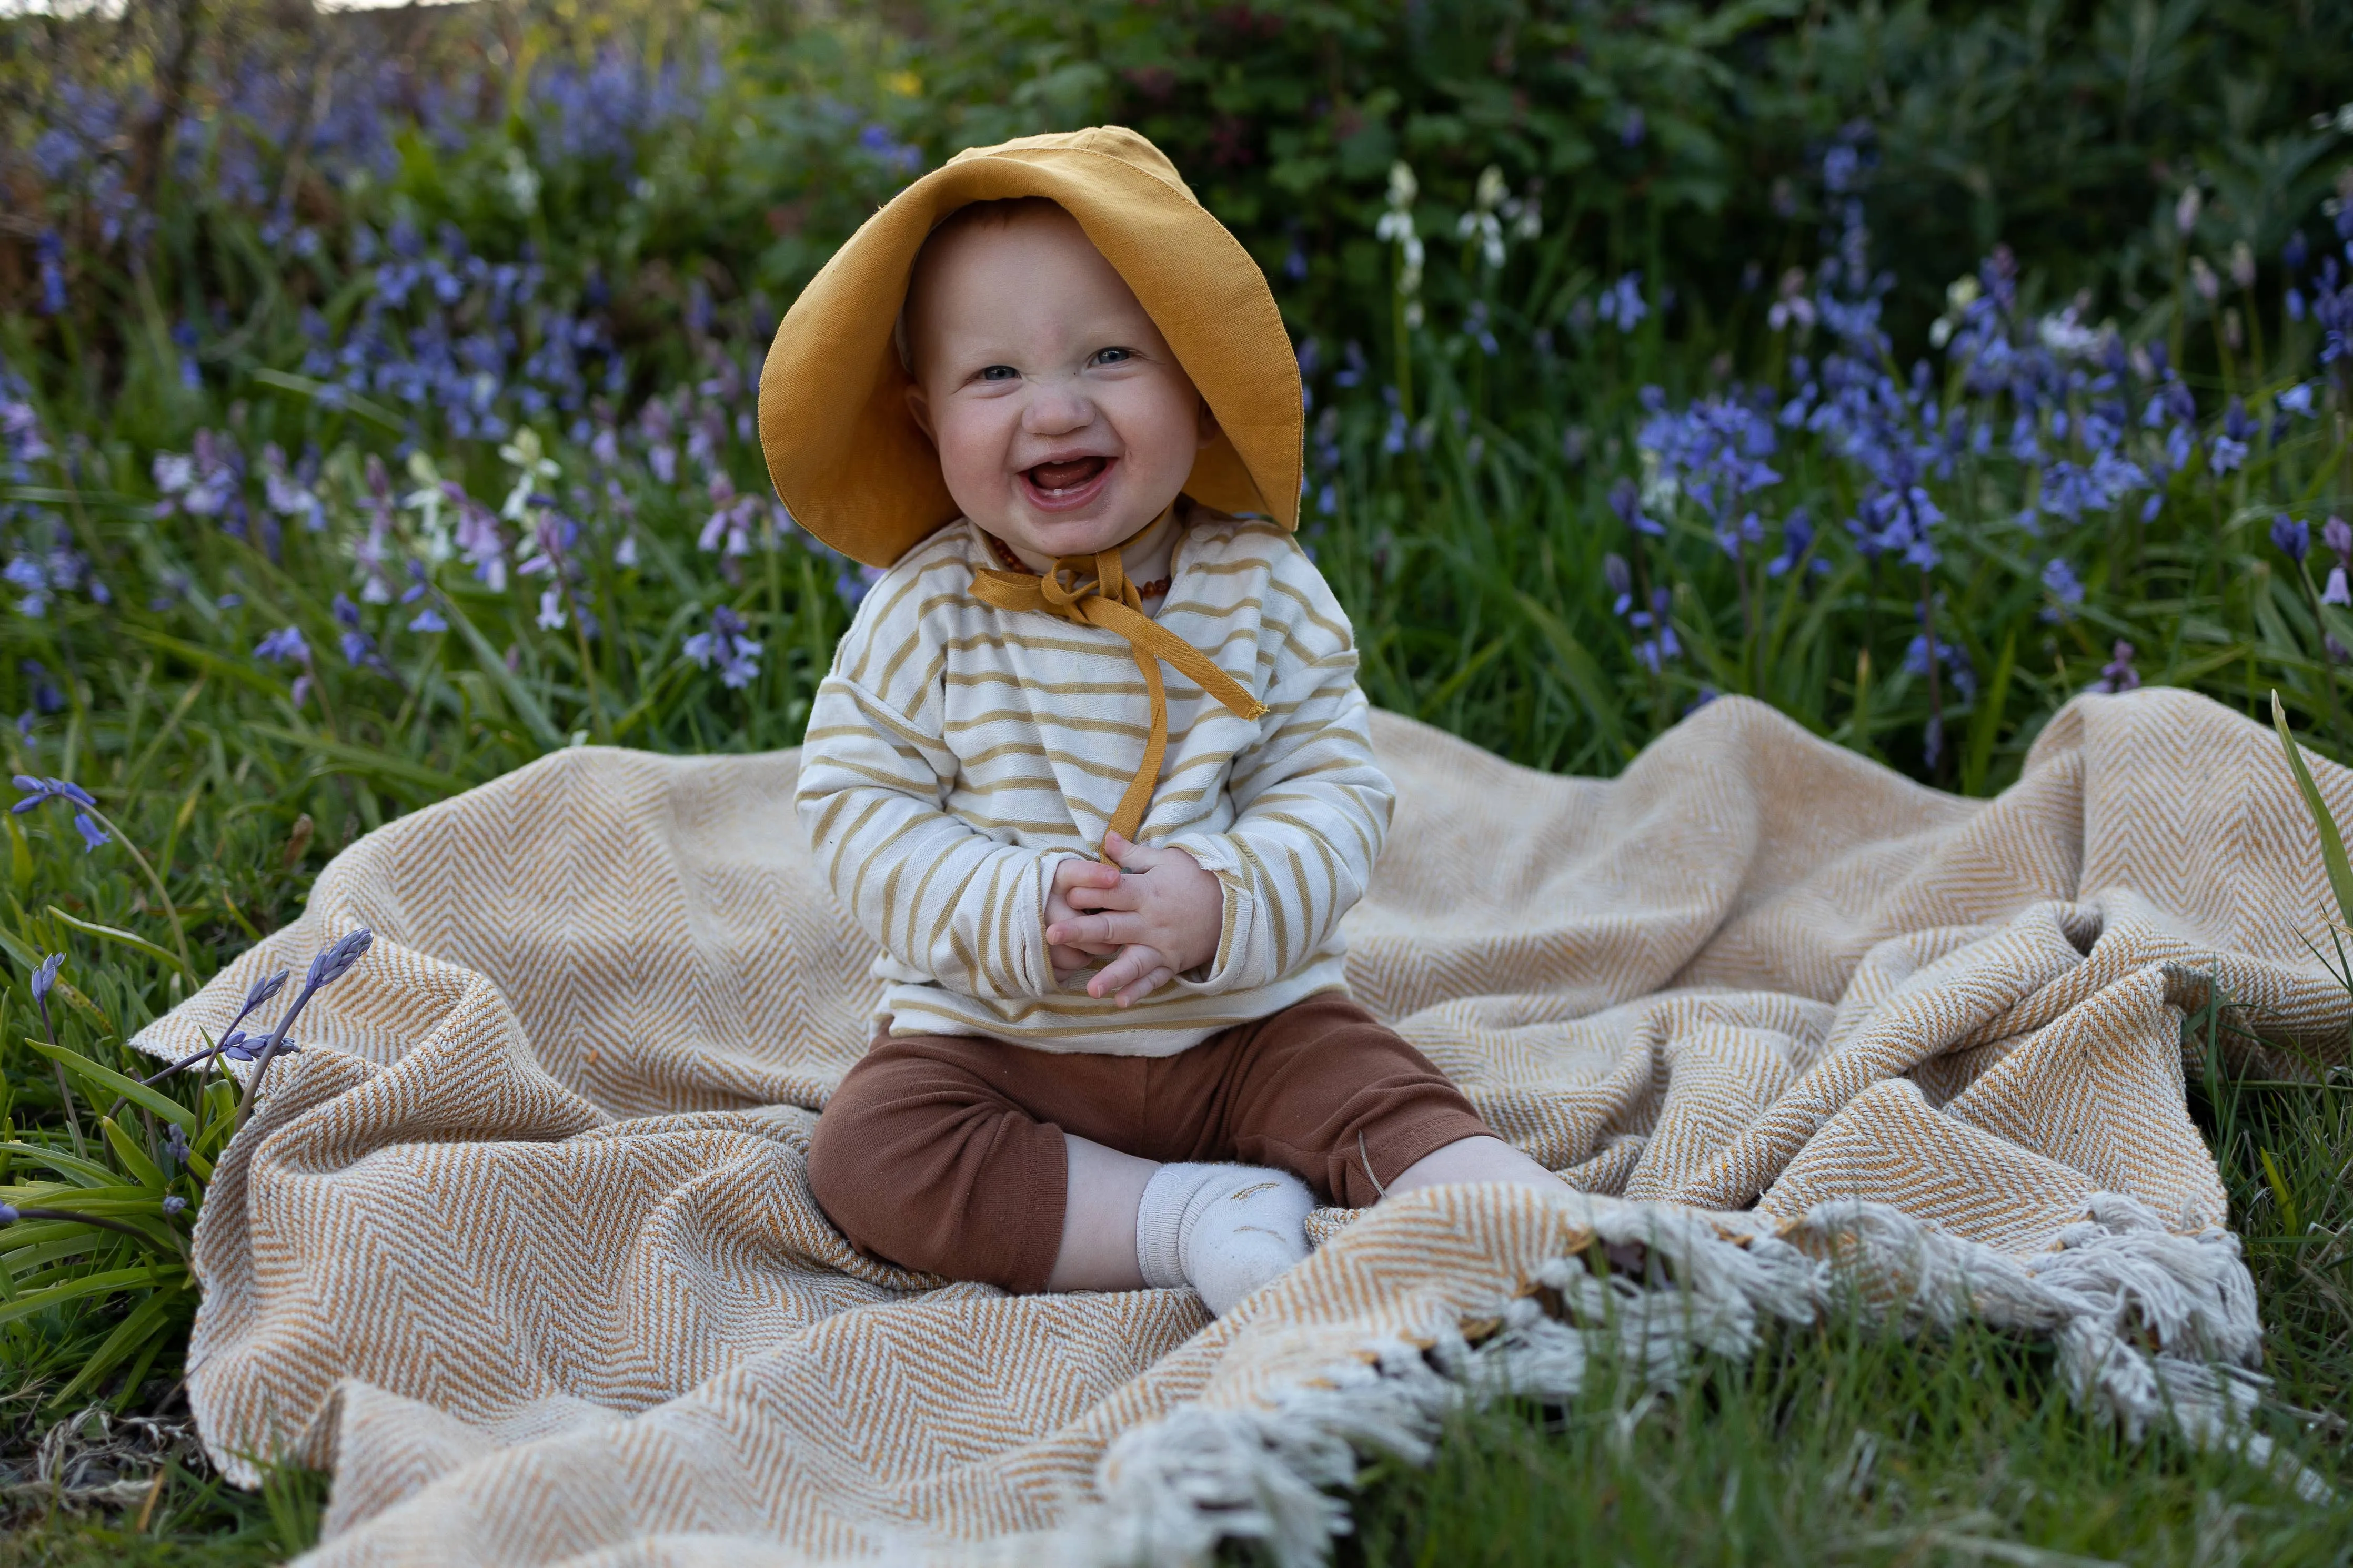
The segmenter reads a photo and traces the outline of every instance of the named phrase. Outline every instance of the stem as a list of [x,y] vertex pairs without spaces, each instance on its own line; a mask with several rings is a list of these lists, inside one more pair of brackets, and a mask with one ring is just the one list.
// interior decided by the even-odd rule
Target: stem
[[1938,742],[1933,769],[1939,781],[1945,776],[1945,763],[1948,753],[1942,720],[1939,649],[1934,634],[1932,593],[1928,572],[1924,567],[1920,578],[1920,617],[1926,649],[1932,724]]
[[[52,1057],[51,1065],[58,1086],[62,1106],[68,1118],[77,1157],[87,1157],[87,1148],[74,1104],[74,1098],[61,1063]],[[40,1002],[39,1008],[47,1039],[53,1049],[60,1049],[47,1007],[45,996]]]
[[603,703],[594,659],[588,643],[576,594],[569,581],[563,581],[563,589],[574,629],[591,723],[590,728],[601,743],[611,743],[611,723]]
[[163,881],[150,863],[121,828],[95,806],[84,808],[122,845],[144,875],[162,903],[171,926],[180,963],[191,982],[196,979],[186,942],[182,920]]
[[152,1246],[155,1239],[153,1236],[129,1225],[105,1217],[73,1211],[37,1207],[19,1207],[16,1212],[19,1218],[70,1222],[109,1229],[132,1237]]

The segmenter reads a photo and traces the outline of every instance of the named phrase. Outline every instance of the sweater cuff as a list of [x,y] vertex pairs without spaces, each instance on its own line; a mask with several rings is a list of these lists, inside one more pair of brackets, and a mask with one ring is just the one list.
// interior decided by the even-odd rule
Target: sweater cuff
[[1230,837],[1223,834],[1180,835],[1159,847],[1184,850],[1219,879],[1224,898],[1219,941],[1209,962],[1176,977],[1169,984],[1187,994],[1212,995],[1266,983],[1270,977],[1256,973],[1263,967],[1257,900],[1243,863]]

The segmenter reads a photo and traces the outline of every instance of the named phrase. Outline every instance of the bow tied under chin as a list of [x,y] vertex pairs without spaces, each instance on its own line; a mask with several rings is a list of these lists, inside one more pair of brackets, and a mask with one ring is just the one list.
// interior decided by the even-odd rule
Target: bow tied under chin
[[1138,591],[1127,577],[1118,547],[1095,552],[1094,556],[1059,557],[1050,573],[1039,574],[992,569],[976,569],[970,590],[980,601],[1008,611],[1037,611],[1113,632],[1127,641],[1147,689],[1151,712],[1150,734],[1143,759],[1111,820],[1108,829],[1133,843],[1156,784],[1167,743],[1167,706],[1160,664],[1165,662],[1189,678],[1237,716],[1253,721],[1269,711],[1201,651],[1144,615]]

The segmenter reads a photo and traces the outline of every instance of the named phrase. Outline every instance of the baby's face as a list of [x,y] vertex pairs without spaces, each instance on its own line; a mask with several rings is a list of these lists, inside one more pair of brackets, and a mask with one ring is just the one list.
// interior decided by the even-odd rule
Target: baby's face
[[1048,208],[1023,212],[1007,223],[978,221],[944,234],[923,253],[909,304],[909,342],[915,379],[908,405],[937,447],[945,485],[966,516],[1019,550],[1042,557],[1085,555],[1120,543],[1150,523],[1176,498],[1215,426],[1198,391],[1131,290],[1067,214]]

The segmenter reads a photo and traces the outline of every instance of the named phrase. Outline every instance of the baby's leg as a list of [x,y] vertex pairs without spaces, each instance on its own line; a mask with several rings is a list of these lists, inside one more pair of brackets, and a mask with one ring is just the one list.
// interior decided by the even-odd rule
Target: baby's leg
[[[1083,1182],[1103,1173],[1090,1163],[1073,1183],[1064,1128],[1116,1138],[1118,1131],[1090,1118],[1089,1106],[1130,1103],[1139,1064],[1133,1058],[1051,1055],[976,1037],[891,1038],[877,1045],[847,1075],[818,1121],[807,1166],[814,1194],[829,1218],[862,1250],[904,1267],[1031,1293],[1047,1288],[1061,1251],[1068,1191],[1087,1192]],[[1128,1284],[1134,1285],[1133,1195],[1126,1202]],[[1082,1230],[1092,1238],[1099,1230],[1096,1201],[1082,1202]]]
[[1067,1185],[1060,1247],[1046,1289],[1058,1291],[1078,1289],[1111,1290],[1141,1289],[1145,1283],[1138,1263],[1138,1210],[1146,1189],[1161,1164],[1066,1133]]
[[1497,1182],[1567,1191],[1574,1189],[1531,1157],[1490,1134],[1459,1139],[1419,1159],[1388,1184],[1387,1194],[1392,1196],[1433,1184]]

